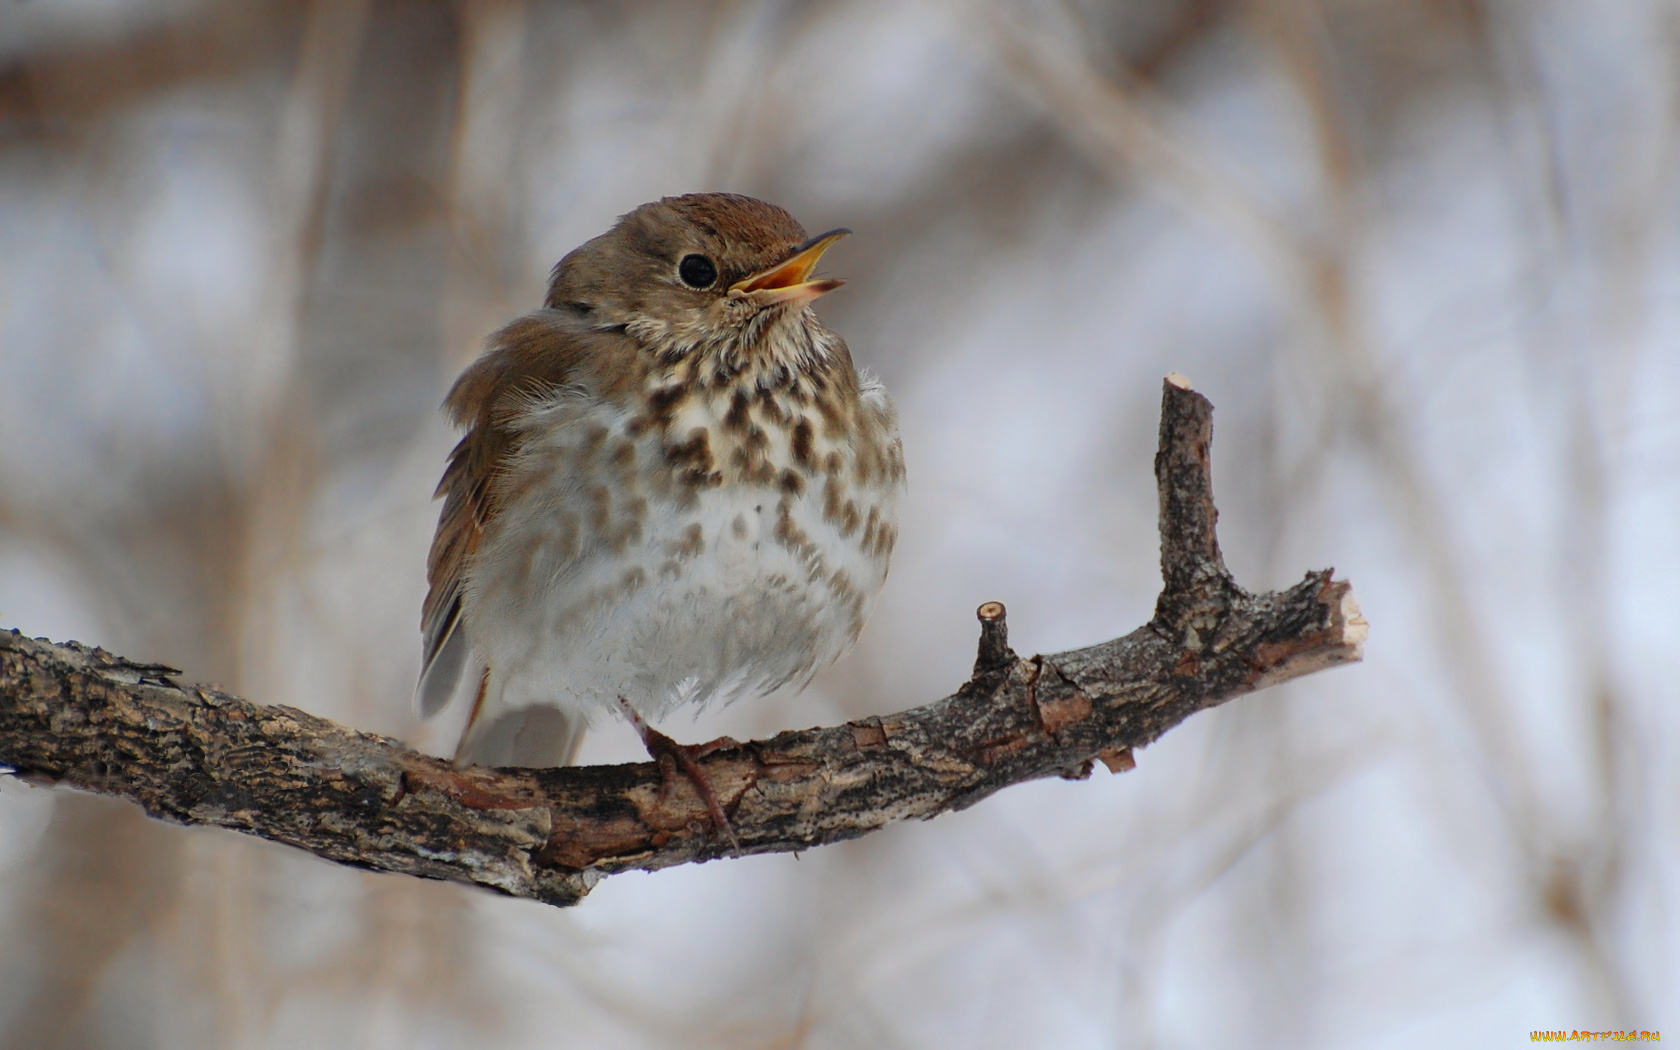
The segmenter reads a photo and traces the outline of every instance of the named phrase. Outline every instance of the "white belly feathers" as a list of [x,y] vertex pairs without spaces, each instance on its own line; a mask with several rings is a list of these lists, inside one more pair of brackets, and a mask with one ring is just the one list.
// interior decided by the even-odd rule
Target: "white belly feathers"
[[[860,470],[852,449],[822,442],[802,460],[827,463],[826,470],[772,484],[737,479],[724,461],[710,484],[686,484],[673,468],[670,439],[640,432],[624,410],[570,393],[531,406],[521,429],[534,438],[508,466],[501,512],[484,536],[466,580],[462,612],[473,645],[496,672],[486,686],[482,716],[542,705],[589,722],[624,698],[646,717],[657,719],[679,704],[723,701],[804,682],[850,647],[860,631],[886,574],[903,484],[889,404],[878,384],[867,383],[869,406],[892,439],[893,470]],[[699,436],[723,460],[722,404],[686,404],[668,433]],[[784,437],[763,450],[772,462],[793,458]]]

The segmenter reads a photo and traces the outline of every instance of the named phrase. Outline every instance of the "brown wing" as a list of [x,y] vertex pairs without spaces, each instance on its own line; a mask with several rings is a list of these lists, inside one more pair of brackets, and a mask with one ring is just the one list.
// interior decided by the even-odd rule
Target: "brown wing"
[[509,425],[510,406],[580,379],[578,365],[588,348],[599,349],[600,337],[613,335],[580,329],[574,314],[546,309],[519,319],[491,337],[490,349],[461,374],[445,399],[444,408],[465,433],[452,452],[435,493],[444,502],[428,559],[429,591],[422,608],[423,666],[416,704],[424,718],[436,714],[454,693],[470,647],[460,628],[462,589],[470,563],[484,533],[498,513],[495,481],[517,448],[517,435]]

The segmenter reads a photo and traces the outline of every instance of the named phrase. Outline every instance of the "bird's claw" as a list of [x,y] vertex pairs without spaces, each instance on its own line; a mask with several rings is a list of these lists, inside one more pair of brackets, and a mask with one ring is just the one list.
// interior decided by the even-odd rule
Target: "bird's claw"
[[714,827],[728,839],[736,856],[741,854],[740,842],[707,775],[699,764],[699,759],[725,748],[739,746],[739,742],[725,736],[699,745],[681,745],[667,735],[651,727],[623,697],[619,703],[627,718],[636,730],[649,754],[657,763],[661,772],[660,798],[667,799],[678,767],[693,784],[706,806]]

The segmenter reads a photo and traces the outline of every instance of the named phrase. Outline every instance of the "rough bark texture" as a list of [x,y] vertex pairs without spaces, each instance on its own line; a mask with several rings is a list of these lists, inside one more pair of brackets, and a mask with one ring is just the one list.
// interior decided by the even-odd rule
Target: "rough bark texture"
[[[685,778],[665,779],[655,763],[539,770],[460,769],[387,738],[360,733],[289,707],[262,706],[219,691],[175,683],[169,668],[137,663],[79,645],[33,640],[0,632],[0,760],[26,779],[125,797],[165,820],[235,829],[292,845],[343,864],[480,885],[558,905],[575,904],[606,874],[714,859],[734,851],[711,827],[705,803]],[[1219,556],[1209,468],[1212,406],[1175,374],[1166,380],[1157,460],[1164,586],[1153,620],[1126,636],[1080,650],[1022,660],[1008,648],[1003,605],[982,605],[979,653],[971,679],[943,700],[894,715],[795,732],[714,752],[700,760],[746,853],[793,851],[855,837],[890,823],[964,808],[1011,784],[1046,776],[1085,777],[1098,759],[1116,773],[1132,767],[1132,754],[1193,713],[1272,684],[1359,658],[1365,630],[1348,585],[1319,570],[1284,592],[1253,595],[1237,587]]]

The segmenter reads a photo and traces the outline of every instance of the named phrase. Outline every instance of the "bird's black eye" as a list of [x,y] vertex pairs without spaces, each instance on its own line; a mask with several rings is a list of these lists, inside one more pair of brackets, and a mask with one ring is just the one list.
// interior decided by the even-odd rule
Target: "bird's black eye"
[[697,289],[709,287],[717,278],[717,271],[713,262],[702,254],[688,254],[681,259],[679,265],[679,275],[685,284]]

